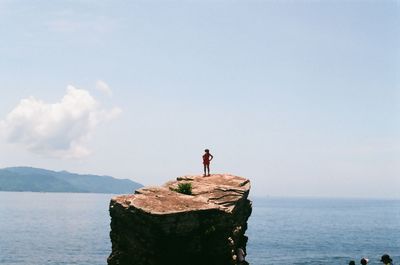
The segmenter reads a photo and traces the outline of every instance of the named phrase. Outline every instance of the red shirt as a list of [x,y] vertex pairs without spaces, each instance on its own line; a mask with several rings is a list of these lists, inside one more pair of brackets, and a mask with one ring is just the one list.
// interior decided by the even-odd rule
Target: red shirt
[[207,153],[203,155],[203,164],[209,164],[210,162],[210,158],[211,154]]

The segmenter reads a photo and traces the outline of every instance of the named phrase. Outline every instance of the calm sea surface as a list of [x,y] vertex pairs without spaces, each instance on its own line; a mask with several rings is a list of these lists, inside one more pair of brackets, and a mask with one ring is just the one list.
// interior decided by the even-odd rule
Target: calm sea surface
[[[254,199],[253,201],[253,212],[249,222],[248,262],[252,265],[285,264],[348,264],[349,259],[355,259],[357,265],[363,255],[371,259],[370,264],[377,264],[381,255],[387,252],[393,256],[396,264],[400,264],[400,200],[309,199]],[[111,195],[99,194],[0,192],[0,265],[54,265],[59,264],[104,265],[111,249],[109,234],[109,223],[108,206]]]

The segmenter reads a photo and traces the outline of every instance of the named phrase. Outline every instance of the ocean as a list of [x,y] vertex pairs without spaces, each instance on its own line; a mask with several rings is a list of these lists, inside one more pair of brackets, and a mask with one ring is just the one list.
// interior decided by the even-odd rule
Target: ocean
[[[370,264],[379,264],[380,255],[389,252],[396,264],[400,264],[400,200],[344,199],[264,198],[253,198],[253,211],[248,223],[247,234],[249,238],[247,249],[247,259],[251,265],[286,264],[347,264],[353,258],[357,265],[362,257],[370,258]],[[59,265],[63,264],[94,265],[106,265],[106,260],[111,251],[111,245],[109,237],[110,221],[108,206],[110,199],[114,195],[106,194],[56,193],[0,192],[0,265]]]

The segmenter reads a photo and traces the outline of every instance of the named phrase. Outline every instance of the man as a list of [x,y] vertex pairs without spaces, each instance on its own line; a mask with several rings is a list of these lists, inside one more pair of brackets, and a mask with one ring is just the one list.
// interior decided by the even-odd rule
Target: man
[[360,262],[362,265],[367,265],[369,261],[370,260],[366,258],[362,258]]
[[204,177],[205,176],[207,175],[206,173],[206,169],[207,171],[208,169],[208,176],[210,176],[210,167],[209,169],[210,162],[213,158],[213,156],[209,153],[209,149],[205,149],[205,154],[203,156],[204,173]]
[[381,262],[385,264],[386,265],[392,265],[392,260],[388,254],[384,254],[383,256],[382,254],[381,261]]

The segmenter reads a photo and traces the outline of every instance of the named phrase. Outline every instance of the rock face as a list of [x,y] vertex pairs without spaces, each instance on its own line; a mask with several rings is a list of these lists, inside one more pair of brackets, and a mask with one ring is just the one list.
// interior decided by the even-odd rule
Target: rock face
[[[227,265],[236,264],[236,255],[238,247],[246,250],[247,238],[244,234],[247,228],[247,220],[251,213],[251,202],[247,199],[250,188],[250,181],[244,178],[225,174],[217,174],[206,177],[200,176],[188,176],[180,177],[175,181],[171,181],[160,187],[147,187],[137,190],[135,194],[113,197],[110,203],[112,252],[108,259],[108,265],[163,265],[167,264],[182,265]],[[181,194],[175,191],[180,183],[192,183],[192,195]]]

